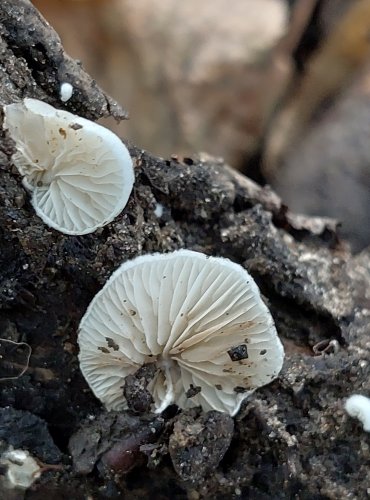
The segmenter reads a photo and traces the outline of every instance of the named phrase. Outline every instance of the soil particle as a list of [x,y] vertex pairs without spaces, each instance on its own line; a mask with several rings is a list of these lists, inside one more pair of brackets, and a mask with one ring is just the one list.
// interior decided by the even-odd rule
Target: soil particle
[[0,442],[6,443],[16,449],[22,449],[27,450],[32,454],[44,462],[53,463],[57,463],[61,460],[62,454],[54,443],[50,435],[46,424],[43,420],[29,412],[16,410],[10,407],[0,408]]
[[156,374],[156,365],[152,363],[144,365],[138,369],[136,373],[126,377],[123,389],[124,393],[129,409],[134,412],[141,413],[149,412],[150,408],[154,401],[150,393],[147,389],[147,386]]
[[200,393],[201,391],[201,387],[199,386],[195,386],[192,384],[190,384],[190,386],[188,390],[186,392],[186,396],[187,398],[191,398]]
[[182,413],[175,423],[173,432],[169,440],[169,451],[175,470],[183,480],[195,482],[199,481],[216,468],[224,456],[230,444],[233,434],[234,425],[233,420],[230,416],[213,411],[203,414],[197,414],[196,410],[190,410]]
[[235,347],[234,347],[228,351],[229,356],[232,361],[238,361],[249,358],[248,357],[248,350],[247,345],[243,344],[240,345]]
[[164,424],[162,417],[146,417],[140,418],[124,413],[112,412],[108,413],[104,412],[95,418],[87,419],[69,441],[69,450],[72,456],[74,469],[76,473],[85,475],[91,473],[96,465],[101,474],[106,475],[112,472],[119,475],[126,473],[136,466],[141,464],[146,456],[139,450],[142,445],[155,442]]

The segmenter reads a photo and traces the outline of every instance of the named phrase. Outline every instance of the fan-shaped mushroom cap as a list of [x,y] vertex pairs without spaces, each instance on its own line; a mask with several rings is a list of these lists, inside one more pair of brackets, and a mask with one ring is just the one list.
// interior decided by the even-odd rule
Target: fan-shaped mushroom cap
[[227,259],[210,257],[193,251],[182,250],[167,254],[155,254],[138,257],[120,266],[92,301],[80,323],[78,340],[80,348],[79,360],[82,372],[94,393],[108,409],[117,410],[127,408],[122,388],[127,375],[135,373],[143,364],[156,363],[157,371],[147,388],[153,396],[156,411],[161,412],[172,402],[183,408],[201,405],[204,410],[216,410],[234,415],[238,410],[242,401],[257,388],[268,383],[277,376],[282,366],[284,353],[270,314],[260,295],[257,285],[245,269]]
[[16,151],[13,160],[20,173],[24,176],[24,184],[32,193],[32,203],[37,213],[46,224],[66,234],[87,234],[112,221],[124,208],[132,190],[134,179],[132,160],[126,147],[114,133],[95,123],[65,111],[58,110],[44,102],[25,98],[23,102],[9,105],[4,108],[5,115],[4,126],[16,144]]

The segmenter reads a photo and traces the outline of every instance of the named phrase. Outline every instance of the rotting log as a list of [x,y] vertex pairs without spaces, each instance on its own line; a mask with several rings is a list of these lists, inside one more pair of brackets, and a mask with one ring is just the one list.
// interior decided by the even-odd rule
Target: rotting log
[[[0,338],[27,343],[32,349],[28,371],[17,379],[0,381],[0,452],[10,445],[28,450],[45,463],[64,466],[43,472],[41,479],[24,495],[33,500],[51,493],[57,498],[118,498],[120,490],[126,498],[153,497],[160,494],[162,498],[222,498],[238,495],[247,498],[366,498],[370,454],[361,425],[344,414],[343,399],[353,393],[370,394],[369,344],[370,322],[370,252],[352,256],[336,233],[336,221],[293,215],[270,189],[262,188],[225,165],[221,160],[203,155],[192,158],[159,159],[130,144],[137,179],[128,206],[111,224],[89,236],[65,236],[45,226],[35,213],[11,161],[13,145],[2,132],[0,144]],[[271,310],[286,350],[286,362],[279,378],[246,401],[233,423],[194,411],[161,417],[106,414],[89,390],[79,371],[76,340],[78,323],[91,299],[120,263],[139,254],[157,251],[164,252],[184,247],[230,258],[246,267],[256,279]],[[2,0],[0,7],[0,105],[4,105],[31,96],[91,119],[110,115],[122,120],[126,111],[104,94],[76,62],[67,57],[57,35],[27,0]],[[127,452],[131,456],[120,478],[107,472],[106,464],[117,463],[117,454]],[[213,425],[230,445],[220,465],[219,448],[208,431]],[[73,84],[75,91],[71,100],[64,104],[59,100],[59,87],[64,80]],[[196,469],[191,462],[181,478],[181,472],[189,459],[189,448],[200,462]],[[158,203],[164,208],[161,217],[154,215]],[[168,458],[169,442],[175,470]],[[215,467],[210,474],[207,463]],[[149,440],[148,428],[154,429]]]

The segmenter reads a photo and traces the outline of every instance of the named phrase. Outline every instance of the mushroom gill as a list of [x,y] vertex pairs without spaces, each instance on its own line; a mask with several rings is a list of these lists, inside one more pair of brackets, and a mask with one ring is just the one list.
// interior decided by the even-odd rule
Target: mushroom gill
[[13,161],[23,178],[23,184],[32,194],[31,200],[37,214],[47,225],[66,234],[79,235],[90,233],[113,220],[124,208],[130,195],[134,181],[132,161],[127,148],[113,132],[95,123],[65,111],[59,110],[42,101],[26,98],[21,102],[8,105],[4,107],[5,118],[3,127],[15,142],[16,152],[13,156]]
[[173,402],[181,408],[200,406],[206,411],[215,410],[233,415],[239,410],[241,402],[257,388],[272,381],[281,370],[284,352],[269,311],[261,298],[257,285],[245,269],[227,259],[211,257],[190,250],[181,250],[166,254],[144,255],[122,264],[92,301],[80,323],[78,340],[80,348],[79,359],[82,372],[95,395],[101,400],[109,411],[128,408],[123,389],[126,376],[136,373],[143,365],[155,363],[154,375],[146,387],[153,397],[155,411],[159,413]]

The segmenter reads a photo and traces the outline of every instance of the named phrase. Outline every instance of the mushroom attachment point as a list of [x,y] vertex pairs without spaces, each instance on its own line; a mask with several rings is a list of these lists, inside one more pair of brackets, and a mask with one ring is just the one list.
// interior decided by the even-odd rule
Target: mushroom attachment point
[[241,402],[256,389],[276,378],[283,364],[284,352],[269,311],[260,296],[259,290],[253,279],[244,268],[224,258],[209,257],[201,253],[187,250],[181,250],[171,253],[140,256],[121,265],[91,302],[80,323],[78,339],[80,349],[79,358],[81,370],[93,392],[110,411],[128,408],[124,394],[125,378],[137,372],[143,366],[153,363],[155,368],[146,388],[151,393],[155,412],[160,413],[173,402],[181,408],[201,406],[204,411],[215,410],[233,415],[238,412]]
[[32,202],[37,214],[46,224],[63,233],[73,235],[88,234],[112,221],[125,207],[133,187],[134,175],[131,157],[125,145],[113,132],[95,123],[65,111],[59,110],[42,101],[26,98],[21,102],[8,105],[4,107],[5,118],[3,126],[15,142],[16,152],[13,156],[13,161],[23,178],[23,184],[32,194]]

